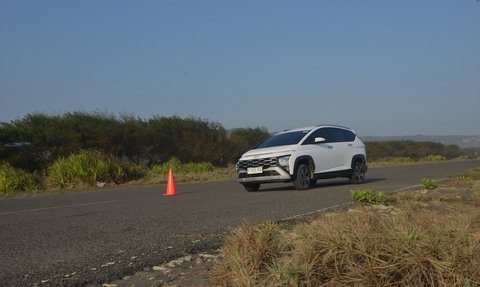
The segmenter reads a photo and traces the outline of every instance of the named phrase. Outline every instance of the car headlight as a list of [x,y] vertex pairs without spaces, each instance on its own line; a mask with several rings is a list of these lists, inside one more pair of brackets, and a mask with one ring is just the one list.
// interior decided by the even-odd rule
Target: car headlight
[[278,158],[277,161],[278,159],[278,164],[287,171],[289,171],[289,161],[290,155],[286,156],[283,156]]

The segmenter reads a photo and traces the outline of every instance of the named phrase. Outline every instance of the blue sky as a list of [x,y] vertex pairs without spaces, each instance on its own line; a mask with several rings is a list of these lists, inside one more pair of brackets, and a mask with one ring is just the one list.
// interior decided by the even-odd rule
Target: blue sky
[[274,131],[322,123],[346,124],[362,135],[382,136],[423,134],[434,135],[463,134],[480,135],[480,4],[477,0],[385,1],[325,1],[96,1],[21,1],[0,0],[0,121],[12,121],[33,112],[59,114],[70,111],[104,111],[114,114],[131,114],[144,118],[160,115],[194,116],[221,123],[226,128],[262,126]]

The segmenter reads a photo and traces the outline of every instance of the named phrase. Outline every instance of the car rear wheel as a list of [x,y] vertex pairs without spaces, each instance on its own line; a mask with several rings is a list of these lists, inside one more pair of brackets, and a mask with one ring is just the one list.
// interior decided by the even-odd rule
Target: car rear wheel
[[246,191],[250,192],[254,192],[259,190],[260,184],[256,183],[249,183],[247,184],[243,184],[244,187]]
[[359,184],[364,182],[365,180],[365,176],[366,170],[364,162],[358,161],[354,163],[353,168],[352,175],[350,179],[351,183],[355,184]]
[[300,164],[297,169],[297,170],[294,182],[294,187],[298,190],[304,190],[309,188],[311,183],[311,175],[309,166],[306,164]]

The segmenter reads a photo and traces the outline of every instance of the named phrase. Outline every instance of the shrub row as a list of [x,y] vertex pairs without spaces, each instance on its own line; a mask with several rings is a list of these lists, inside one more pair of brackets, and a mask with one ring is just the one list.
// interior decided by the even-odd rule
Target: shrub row
[[405,161],[417,161],[421,160],[426,161],[437,161],[462,156],[462,151],[458,146],[452,145],[444,145],[440,143],[432,142],[416,142],[406,140],[408,141],[374,141],[365,143],[367,151],[367,154],[370,160],[389,159],[387,158],[402,159]]
[[[184,174],[210,172],[214,170],[214,166],[210,163],[183,163],[176,158],[172,158],[167,162],[163,164],[154,166],[148,169],[138,165],[121,161],[110,155],[97,151],[87,151],[83,150],[66,157],[61,157],[54,162],[47,168],[46,183],[49,187],[58,188],[70,188],[82,186],[94,185],[101,182],[108,183],[121,183],[142,178],[148,176],[152,177],[166,175],[170,168],[174,169],[176,174]],[[0,164],[0,193],[5,193],[31,191],[39,189],[40,185],[39,181],[31,174],[20,169],[16,169],[7,163]]]
[[227,132],[219,123],[197,118],[162,117],[158,116],[146,120],[129,116],[117,117],[109,114],[73,112],[60,115],[30,114],[21,119],[6,123],[0,123],[0,161],[9,162],[12,166],[29,170],[43,170],[60,157],[66,157],[80,150],[98,150],[136,164],[141,164],[148,167],[165,162],[174,156],[183,162],[210,162],[216,165],[223,166],[236,161],[243,152],[265,139],[269,134],[266,129],[260,128],[235,129]]

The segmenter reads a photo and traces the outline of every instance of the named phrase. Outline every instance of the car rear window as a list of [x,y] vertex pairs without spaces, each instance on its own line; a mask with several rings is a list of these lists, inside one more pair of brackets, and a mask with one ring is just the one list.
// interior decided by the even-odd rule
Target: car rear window
[[351,142],[355,140],[356,136],[353,132],[346,130],[342,130],[344,134],[344,136],[346,140],[346,141]]

